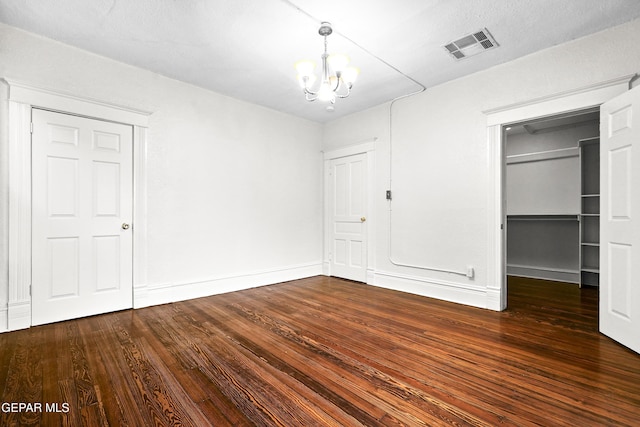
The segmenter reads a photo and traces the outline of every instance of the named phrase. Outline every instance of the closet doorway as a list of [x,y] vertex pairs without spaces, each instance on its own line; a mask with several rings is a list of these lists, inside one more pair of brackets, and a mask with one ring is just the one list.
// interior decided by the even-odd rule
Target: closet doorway
[[599,281],[599,181],[600,160],[599,155],[599,107],[586,110],[532,120],[503,127],[506,212],[506,272],[508,281],[518,278],[539,279],[565,286],[569,283],[577,287],[588,286],[597,288]]

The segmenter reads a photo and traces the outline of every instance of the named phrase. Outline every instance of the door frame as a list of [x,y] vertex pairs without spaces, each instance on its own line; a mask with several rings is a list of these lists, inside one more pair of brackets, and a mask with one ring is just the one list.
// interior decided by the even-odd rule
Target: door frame
[[598,107],[608,100],[628,90],[635,74],[631,74],[614,79],[532,100],[483,111],[487,118],[487,149],[488,153],[487,198],[487,279],[487,308],[499,311],[506,309],[507,305],[506,261],[506,220],[505,199],[506,195],[505,180],[504,139],[503,127],[511,124]]
[[2,99],[9,108],[1,113],[7,122],[7,133],[0,133],[0,146],[8,147],[9,208],[8,213],[8,258],[9,264],[8,299],[6,303],[0,299],[0,332],[27,328],[31,326],[31,270],[32,266],[31,249],[31,128],[32,108],[36,107],[57,112],[125,124],[133,126],[133,307],[140,306],[146,292],[146,276],[147,237],[146,228],[147,172],[146,157],[148,137],[148,123],[151,112],[144,111],[35,86],[22,82],[5,78],[0,80]]
[[330,166],[332,160],[344,157],[361,154],[365,154],[367,163],[366,195],[367,199],[366,204],[366,214],[365,229],[364,233],[367,239],[366,284],[374,284],[374,272],[373,251],[375,247],[375,236],[368,230],[375,230],[374,199],[373,191],[374,187],[372,180],[375,175],[375,148],[377,137],[372,138],[372,139],[342,148],[332,150],[323,152],[324,163],[323,167],[324,173],[324,217],[323,226],[324,230],[323,269],[323,275],[331,276],[331,264],[329,259],[329,255],[331,244],[331,214],[330,187],[331,183],[330,174]]

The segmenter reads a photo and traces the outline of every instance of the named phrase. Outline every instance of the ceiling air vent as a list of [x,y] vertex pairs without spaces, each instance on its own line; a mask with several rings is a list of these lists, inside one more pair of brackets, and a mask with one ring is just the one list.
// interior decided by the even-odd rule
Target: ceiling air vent
[[452,56],[457,60],[460,60],[499,46],[486,28],[485,28],[446,44],[444,47],[448,52]]

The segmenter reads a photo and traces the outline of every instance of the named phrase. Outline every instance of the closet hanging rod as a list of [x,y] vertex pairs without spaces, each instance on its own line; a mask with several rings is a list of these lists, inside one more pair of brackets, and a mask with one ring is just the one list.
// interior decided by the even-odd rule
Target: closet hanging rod
[[528,153],[518,154],[506,156],[506,160],[507,164],[511,164],[524,163],[547,160],[553,160],[572,157],[579,157],[579,147],[570,147],[565,148]]

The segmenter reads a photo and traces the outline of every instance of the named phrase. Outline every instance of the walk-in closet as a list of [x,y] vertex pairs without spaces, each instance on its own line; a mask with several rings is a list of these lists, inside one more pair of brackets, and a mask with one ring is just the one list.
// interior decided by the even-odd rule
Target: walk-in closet
[[599,214],[600,210],[599,183],[599,110],[588,111],[532,121],[505,128],[507,240],[507,275],[527,277],[592,286],[598,286],[599,236]]

